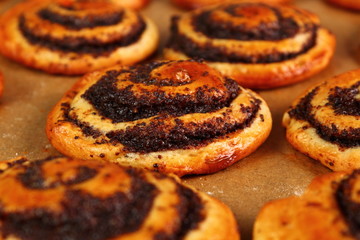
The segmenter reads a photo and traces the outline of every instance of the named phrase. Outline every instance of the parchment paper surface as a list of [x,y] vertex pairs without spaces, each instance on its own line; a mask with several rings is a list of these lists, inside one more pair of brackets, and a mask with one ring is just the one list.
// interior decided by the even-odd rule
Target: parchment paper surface
[[[300,195],[315,176],[328,172],[330,171],[313,160],[294,150],[287,142],[285,138],[285,132],[281,125],[281,119],[284,112],[294,99],[307,88],[316,83],[343,72],[359,67],[358,55],[360,43],[359,37],[360,13],[348,11],[331,6],[320,0],[296,0],[295,5],[312,11],[318,14],[323,25],[332,31],[337,36],[337,47],[335,55],[331,63],[324,71],[308,80],[298,84],[273,90],[259,91],[260,95],[266,100],[271,110],[273,118],[273,129],[269,138],[256,152],[227,169],[211,175],[187,177],[183,178],[186,182],[226,203],[233,211],[238,221],[243,239],[247,240],[251,239],[252,229],[255,218],[261,206],[268,201],[293,195]],[[46,137],[44,129],[47,114],[64,93],[78,78],[47,74],[39,71],[27,68],[17,63],[0,56],[0,70],[4,73],[5,81],[5,91],[0,100],[0,160],[10,159],[19,156],[26,156],[32,159],[36,159],[59,154],[49,143]],[[166,0],[155,0],[142,12],[154,20],[160,29],[161,41],[159,53],[167,40],[169,33],[170,16],[184,11],[173,6]],[[9,8],[18,1],[0,0],[0,6],[1,12]]]

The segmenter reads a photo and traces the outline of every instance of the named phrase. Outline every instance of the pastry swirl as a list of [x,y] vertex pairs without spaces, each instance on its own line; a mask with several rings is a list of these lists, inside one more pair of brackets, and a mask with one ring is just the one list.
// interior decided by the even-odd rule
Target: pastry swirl
[[256,94],[239,86],[235,81],[224,77],[217,71],[203,63],[194,61],[160,61],[137,66],[125,67],[119,66],[87,75],[75,85],[55,107],[49,115],[47,125],[47,134],[52,144],[65,155],[87,159],[104,159],[127,165],[138,166],[165,172],[172,172],[179,175],[215,172],[228,166],[254,151],[268,136],[271,126],[271,118],[265,102]]
[[3,54],[28,66],[43,70],[50,73],[73,74],[82,74],[89,71],[117,64],[132,64],[140,61],[147,57],[155,50],[158,40],[158,34],[155,26],[150,20],[128,9],[122,8],[114,4],[94,1],[75,1],[65,4],[60,1],[56,2],[42,1],[31,1],[19,4],[4,14],[0,20],[0,35],[4,41],[0,49]]
[[319,19],[313,14],[306,11],[292,7],[267,4],[263,3],[240,3],[223,4],[194,11],[179,17],[174,17],[172,21],[171,36],[164,54],[165,58],[172,59],[201,58],[226,75],[236,80],[243,86],[253,88],[271,88],[297,82],[323,69],[328,63],[333,53],[335,42],[334,37],[320,25]]
[[352,172],[335,172],[316,177],[302,196],[298,197],[293,196],[289,198],[273,201],[265,205],[261,210],[256,220],[254,228],[254,240],[287,240],[302,239],[306,240],[315,239],[327,239],[354,240],[359,238],[360,224],[359,225],[360,204],[359,193],[360,171],[356,170]]
[[[137,169],[120,167],[119,165],[95,161],[88,161],[65,158],[49,158],[30,162],[26,159],[19,159],[2,162],[0,166],[0,205],[0,240],[11,240],[66,239],[112,240],[141,239],[196,239],[192,235],[204,238],[215,235],[217,239],[239,239],[236,222],[230,210],[220,202],[181,183],[179,179],[157,173],[156,174]],[[227,226],[221,226],[221,221],[227,221]]]
[[333,170],[342,170],[360,168],[360,163],[358,159],[360,151],[360,104],[359,100],[360,78],[360,70],[355,70],[335,77],[310,89],[293,103],[291,108],[284,114],[283,123],[287,130],[287,137],[290,142],[295,148],[309,156],[319,161],[326,166]]

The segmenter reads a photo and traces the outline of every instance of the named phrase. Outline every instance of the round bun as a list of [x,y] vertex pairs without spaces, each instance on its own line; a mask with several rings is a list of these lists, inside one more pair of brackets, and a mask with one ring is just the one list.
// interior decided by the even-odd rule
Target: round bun
[[336,171],[360,168],[360,106],[359,102],[360,70],[356,70],[335,77],[315,86],[307,91],[294,102],[283,118],[283,124],[286,129],[286,136],[289,142],[299,151],[319,161],[324,165],[331,169]]
[[349,0],[327,0],[327,2],[331,3],[338,6],[352,10],[360,11],[360,3],[359,1]]
[[235,219],[230,209],[217,200],[195,190],[181,183],[178,178],[131,168],[125,168],[115,164],[93,161],[88,161],[65,158],[49,158],[30,162],[24,158],[0,163],[0,200],[1,204],[0,215],[0,240],[37,240],[41,239],[104,240],[161,239],[187,239],[191,240],[200,239],[239,240],[239,235]]
[[59,151],[68,156],[86,159],[101,159],[137,167],[179,175],[212,173],[225,168],[251,153],[263,143],[269,134],[272,123],[270,112],[265,102],[256,93],[242,88],[233,80],[224,77],[217,71],[203,63],[194,61],[160,61],[131,67],[115,66],[111,68],[86,75],[70,89],[49,114],[47,124],[47,135],[50,141]]
[[5,13],[0,19],[0,38],[3,42],[0,46],[0,52],[6,56],[25,65],[51,73],[72,75],[77,74],[83,74],[93,70],[111,66],[115,64],[131,64],[136,63],[150,56],[156,49],[158,42],[158,31],[154,24],[147,18],[129,9],[122,8],[115,4],[93,1],[28,1],[19,4]]
[[201,9],[173,18],[170,39],[164,51],[164,57],[171,60],[193,58],[202,58],[210,65],[226,75],[236,80],[244,87],[264,89],[282,86],[304,80],[325,68],[333,55],[335,44],[335,38],[329,31],[320,26],[319,19],[313,14],[304,10],[293,7],[261,3],[228,3]]
[[273,3],[286,4],[292,2],[292,0],[224,0],[226,1],[222,0],[171,0],[174,4],[184,9],[188,9],[188,10],[205,7],[216,4],[218,4],[226,2],[258,2]]
[[272,201],[264,206],[257,217],[254,227],[254,240],[293,240],[297,239],[308,240],[330,239],[345,240],[355,240],[360,233],[359,227],[360,203],[359,193],[360,179],[360,171],[356,170],[355,172],[351,173],[338,172],[316,177],[302,196],[294,196],[284,199]]

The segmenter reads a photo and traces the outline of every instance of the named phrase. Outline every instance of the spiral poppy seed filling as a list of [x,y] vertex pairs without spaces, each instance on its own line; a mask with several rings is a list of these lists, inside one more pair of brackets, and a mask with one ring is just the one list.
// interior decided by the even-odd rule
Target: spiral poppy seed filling
[[355,96],[359,94],[360,81],[355,84],[349,88],[344,88],[336,87],[330,91],[334,92],[333,93],[329,95],[328,100],[330,102],[327,104],[333,107],[335,113],[341,115],[360,116],[360,100]]
[[80,120],[70,116],[70,111],[71,109],[70,104],[66,103],[62,103],[61,106],[62,106],[61,109],[62,110],[64,115],[64,119],[65,119],[70,122],[77,126],[81,129],[85,136],[91,136],[94,138],[100,137],[103,134],[98,130],[93,128],[90,124],[85,122],[81,122]]
[[[20,14],[18,27],[24,37],[32,44],[41,46],[53,50],[65,52],[72,52],[82,54],[90,54],[96,56],[106,55],[120,47],[122,47],[130,45],[138,40],[146,28],[146,24],[141,16],[138,16],[137,22],[133,25],[128,33],[118,38],[114,38],[107,42],[104,42],[95,36],[89,38],[81,37],[76,37],[66,36],[62,38],[55,38],[49,35],[38,35],[32,31],[31,27],[27,25],[26,17]],[[65,27],[75,29],[81,29],[90,27],[93,28],[98,27],[100,22],[100,27],[109,22],[113,21],[114,16],[110,14],[110,16],[103,15],[99,18],[91,18],[91,22],[88,22],[86,17],[78,23],[75,17],[73,22],[70,21],[68,16],[64,18],[54,15],[55,22],[58,21],[62,21]],[[44,20],[50,20],[49,18]],[[99,21],[93,21],[94,19]]]
[[[90,123],[80,120],[70,104],[62,103],[62,109],[64,118],[81,129],[85,136],[90,136],[97,140],[97,144],[109,143],[114,144],[121,143],[124,147],[123,151],[146,153],[157,151],[177,149],[187,149],[191,147],[202,146],[209,144],[211,140],[250,126],[260,110],[261,100],[252,97],[248,106],[241,105],[240,110],[244,116],[242,120],[232,117],[233,111],[229,106],[242,92],[239,84],[228,78],[223,79],[223,86],[219,89],[206,83],[196,87],[191,95],[187,85],[193,82],[191,76],[182,81],[168,78],[163,79],[161,74],[149,74],[155,70],[167,64],[171,66],[168,62],[159,62],[139,66],[135,66],[120,70],[107,71],[99,80],[81,95],[97,112],[93,112],[100,117],[109,119],[114,123],[130,122],[150,118],[148,122],[137,123],[124,129],[104,132],[95,128]],[[228,108],[219,115],[199,121],[184,122],[180,117],[191,113],[210,113],[224,108]],[[180,86],[186,90],[180,93],[167,92],[162,89],[169,86]],[[133,88],[137,83],[152,87],[151,91],[144,88],[134,93]],[[208,73],[200,68],[203,72],[197,73],[206,77]],[[117,86],[124,81],[129,82],[121,87]],[[181,61],[175,64],[181,64]]]
[[[199,44],[186,35],[188,34],[179,31],[179,21],[180,17],[176,16],[172,18],[171,29],[171,35],[166,47],[185,53],[188,57],[195,58],[200,57],[207,61],[253,64],[260,63],[272,63],[285,61],[296,57],[307,52],[316,45],[318,25],[310,22],[306,23],[300,28],[297,22],[290,17],[284,17],[281,12],[277,9],[264,4],[252,4],[247,3],[241,4],[231,5],[223,9],[212,9],[198,13],[192,17],[191,23],[195,31],[201,35],[205,35],[211,40],[221,40],[225,39],[243,41],[271,41],[275,42],[281,40],[294,38],[298,33],[308,33],[311,35],[302,44],[302,49],[292,52],[273,51],[271,48],[271,53],[257,54],[249,54],[228,50],[224,47],[215,46],[210,40],[203,44]],[[276,20],[267,22],[263,20],[255,26],[251,26],[213,17],[213,11],[218,11],[222,10],[234,17],[243,17],[236,9],[251,7],[262,8],[270,11],[272,15],[276,16]]]
[[[255,28],[250,28],[247,26],[242,24],[238,25],[228,20],[224,21],[219,20],[217,21],[211,17],[213,11],[205,11],[194,17],[192,23],[195,27],[195,29],[211,38],[228,39],[233,39],[245,41],[266,40],[281,40],[295,36],[300,30],[296,22],[290,18],[284,18],[278,9],[262,4],[258,4],[258,6],[270,9],[277,17],[277,21],[267,22],[263,22]],[[240,5],[231,5],[225,8],[224,11],[236,17],[243,17],[241,13],[237,13],[237,8],[241,7],[252,6],[252,4],[244,4]],[[310,25],[306,27],[310,30],[314,27]]]
[[54,158],[47,158],[47,159],[35,161],[36,162],[31,162],[28,166],[24,167],[24,171],[18,175],[18,179],[26,188],[31,189],[36,189],[40,190],[51,189],[55,188],[61,185],[68,185],[68,186],[81,183],[93,178],[97,175],[97,170],[85,166],[81,166],[77,168],[76,177],[65,181],[61,179],[50,183],[48,183],[44,177],[41,169],[42,165],[48,161],[50,161]]
[[92,28],[102,26],[108,26],[113,25],[119,23],[122,19],[124,14],[123,11],[112,12],[101,15],[87,15],[83,17],[80,17],[72,15],[63,15],[57,12],[55,12],[47,8],[43,8],[38,13],[39,17],[45,20],[62,25],[63,26],[70,29],[78,30],[86,28]]
[[118,89],[116,85],[117,77],[122,74],[129,74],[130,81],[137,83],[144,83],[148,85],[163,86],[165,81],[170,86],[177,86],[181,84],[172,83],[171,80],[159,81],[155,79],[149,78],[149,72],[160,66],[157,65],[146,68],[142,67],[132,67],[129,72],[125,70],[121,72],[114,71],[110,71],[81,96],[87,100],[100,112],[102,116],[109,118],[115,123],[135,120],[152,117],[158,115],[162,115],[181,116],[190,113],[205,113],[215,111],[223,107],[227,107],[240,92],[240,88],[236,82],[230,79],[226,79],[226,87],[228,90],[228,94],[224,96],[219,96],[217,88],[209,88],[205,85],[196,89],[195,97],[186,94],[182,95],[178,94],[173,98],[168,98],[167,94],[160,88],[152,92],[143,90],[141,96],[137,96],[133,93],[132,84],[123,89]]
[[354,195],[354,191],[358,191],[355,186],[360,176],[360,170],[355,170],[351,175],[344,179],[340,182],[336,192],[335,191],[335,196],[338,205],[344,218],[348,225],[351,233],[356,239],[360,239],[360,202],[354,200],[352,196]]
[[[328,126],[322,124],[317,120],[312,112],[314,107],[311,102],[316,95],[319,89],[319,86],[310,92],[304,97],[300,100],[299,104],[290,110],[289,113],[290,117],[300,120],[307,121],[312,127],[316,129],[316,133],[323,139],[332,143],[336,144],[342,148],[348,148],[360,146],[360,128],[356,128],[350,127],[348,129],[344,129],[340,130],[335,124]],[[338,114],[342,114],[354,116],[358,116],[359,108],[356,110],[349,110],[349,107],[356,105],[356,107],[360,106],[355,103],[359,100],[354,99],[356,91],[355,89],[358,84],[357,84],[347,89],[342,89],[338,88],[332,89],[333,93],[329,96],[328,100],[329,102],[325,104],[334,107],[334,112]],[[353,100],[347,103],[341,101],[351,98]],[[345,96],[344,94],[350,93],[351,91],[353,95]],[[345,106],[345,108],[341,110],[340,109],[341,106]]]
[[206,217],[204,211],[203,204],[201,200],[198,195],[194,194],[192,190],[181,185],[177,183],[177,187],[176,191],[178,195],[179,195],[181,199],[177,208],[178,214],[181,220],[181,224],[179,228],[175,230],[171,233],[160,232],[155,235],[153,239],[156,240],[165,240],[169,239],[174,240],[180,240],[184,238],[190,231],[198,228],[199,223],[203,221]]
[[[117,192],[106,198],[99,198],[81,190],[73,189],[67,189],[61,202],[62,212],[54,212],[45,208],[36,208],[31,210],[19,211],[6,211],[6,207],[0,203],[0,220],[2,224],[0,228],[2,233],[3,237],[13,235],[23,240],[50,239],[58,240],[65,239],[78,239],[101,240],[108,239],[123,234],[133,232],[140,228],[149,213],[157,193],[156,187],[152,184],[148,183],[141,174],[135,170],[129,169],[127,172],[131,178],[131,188],[129,193]],[[41,162],[24,167],[24,171],[36,173],[32,177],[30,186],[19,176],[20,181],[29,189],[45,190],[49,187],[44,185],[44,177],[42,173],[41,167],[44,162],[40,161]],[[80,166],[79,169],[88,169],[84,171],[80,170],[75,178],[76,182],[66,183],[59,181],[53,182],[52,188],[64,185],[68,186],[86,181],[96,176],[95,170],[89,170],[86,166]],[[40,185],[34,184],[35,183],[40,183]]]
[[170,127],[165,123],[166,116],[164,120],[159,117],[147,125],[139,124],[129,129],[109,132],[105,135],[111,140],[109,141],[115,143],[119,142],[125,146],[125,151],[147,153],[157,151],[176,149],[185,149],[198,146],[203,146],[211,142],[212,139],[220,137],[240,129],[243,129],[250,126],[259,111],[261,100],[255,99],[251,108],[243,108],[243,111],[248,113],[247,119],[243,122],[227,122],[227,114],[224,114],[223,118],[217,118],[215,117],[203,123],[194,123],[184,124],[181,120],[177,119],[175,121],[175,125]]

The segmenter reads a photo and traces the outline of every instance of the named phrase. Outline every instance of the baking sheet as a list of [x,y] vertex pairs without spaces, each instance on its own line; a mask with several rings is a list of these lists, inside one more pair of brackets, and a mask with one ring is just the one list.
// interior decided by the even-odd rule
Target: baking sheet
[[[285,132],[281,125],[281,119],[284,112],[294,99],[309,86],[337,74],[359,67],[359,40],[360,13],[343,10],[327,4],[321,0],[296,0],[295,5],[310,10],[318,14],[323,25],[332,31],[337,36],[337,49],[334,57],[327,69],[321,73],[304,82],[291,86],[259,92],[269,105],[273,118],[273,129],[269,138],[256,152],[227,169],[211,175],[187,177],[183,179],[188,183],[221,200],[233,210],[240,227],[242,239],[247,240],[251,239],[252,229],[255,218],[261,206],[268,201],[293,195],[300,195],[315,176],[328,172],[329,170],[293,149],[285,140]],[[64,93],[78,78],[46,74],[39,71],[30,69],[0,56],[0,70],[4,73],[5,81],[5,91],[0,100],[0,160],[23,156],[36,159],[59,154],[49,143],[46,137],[44,128],[47,114]],[[173,6],[166,0],[154,0],[143,12],[155,21],[160,29],[162,47],[165,43],[169,33],[170,16],[183,11]],[[2,12],[17,2],[9,0],[0,0],[0,8]]]

